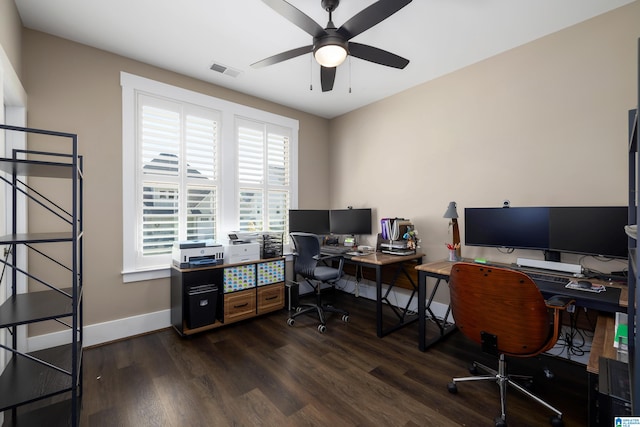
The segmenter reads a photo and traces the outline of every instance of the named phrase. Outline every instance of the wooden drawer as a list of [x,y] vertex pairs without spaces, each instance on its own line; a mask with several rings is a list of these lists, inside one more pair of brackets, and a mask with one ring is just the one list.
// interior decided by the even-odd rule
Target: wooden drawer
[[256,314],[256,293],[255,289],[251,289],[247,290],[230,293],[224,295],[224,324],[230,323],[255,316]]
[[262,314],[284,308],[284,283],[264,286],[258,288],[258,296],[257,300],[258,302],[257,313]]

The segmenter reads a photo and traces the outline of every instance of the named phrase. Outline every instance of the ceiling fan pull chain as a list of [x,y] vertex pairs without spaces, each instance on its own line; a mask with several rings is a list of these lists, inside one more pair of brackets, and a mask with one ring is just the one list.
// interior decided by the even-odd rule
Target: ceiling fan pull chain
[[312,80],[312,62],[313,60],[310,55],[310,91],[314,90],[313,89]]
[[352,93],[351,83],[352,71],[352,64],[351,57],[349,57],[349,89],[348,93]]

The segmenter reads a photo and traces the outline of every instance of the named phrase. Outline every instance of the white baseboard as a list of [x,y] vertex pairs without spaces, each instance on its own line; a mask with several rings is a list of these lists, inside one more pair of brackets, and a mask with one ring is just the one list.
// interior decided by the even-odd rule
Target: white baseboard
[[[162,329],[170,326],[170,309],[160,311],[96,324],[84,326],[83,347],[87,347],[96,345]],[[27,340],[28,351],[36,351],[42,349],[65,344],[71,341],[71,331],[66,331],[58,332],[30,337]]]
[[[170,315],[170,309],[91,325],[84,326],[83,347],[88,347],[126,338],[133,336],[150,332],[171,326]],[[57,332],[30,337],[26,341],[29,352],[65,344],[71,341],[70,331]],[[410,296],[410,291],[402,288],[396,288],[390,294],[397,306],[402,307],[406,306]],[[376,284],[365,281],[359,284],[359,297],[376,300]],[[449,305],[433,301],[430,308],[438,318],[443,318]],[[336,287],[348,293],[355,293],[355,281],[342,279]],[[417,311],[417,297],[410,303],[409,310]],[[453,323],[453,318],[449,315],[448,321]],[[386,284],[382,288],[386,292]]]

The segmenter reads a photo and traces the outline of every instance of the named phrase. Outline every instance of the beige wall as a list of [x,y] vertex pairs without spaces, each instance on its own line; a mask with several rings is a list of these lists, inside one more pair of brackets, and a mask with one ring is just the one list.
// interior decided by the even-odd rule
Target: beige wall
[[[29,95],[29,125],[78,133],[86,171],[85,202],[86,258],[85,269],[85,321],[86,325],[170,308],[168,280],[123,284],[120,276],[122,252],[121,183],[121,107],[119,73],[125,71],[291,117],[300,120],[300,206],[305,208],[373,206],[378,217],[405,216],[415,220],[429,260],[445,257],[444,242],[451,240],[443,214],[449,200],[457,200],[460,214],[466,206],[496,206],[509,198],[514,206],[626,204],[626,111],[635,107],[637,46],[640,3],[635,3],[482,62],[364,108],[329,121],[98,50],[30,30],[23,30],[22,51],[23,83]],[[464,248],[462,254],[497,259],[511,258],[492,251]],[[540,257],[538,253],[514,255]]]
[[[640,1],[468,67],[333,120],[330,133],[332,170],[331,199],[332,207],[371,206],[377,208],[377,217],[404,216],[413,220],[420,234],[427,261],[446,257],[445,242],[451,241],[447,220],[442,218],[449,201],[456,200],[461,217],[465,207],[498,207],[508,198],[513,206],[556,205],[627,205],[627,112],[637,104],[637,45],[640,34]],[[508,261],[521,257],[541,259],[543,253],[520,251],[505,256],[494,249],[462,247],[462,255]],[[621,270],[626,265],[616,262],[601,267],[604,271]],[[577,257],[568,256],[565,262],[578,262]],[[464,218],[460,228],[464,242]]]
[[[25,29],[23,33],[23,83],[29,95],[28,122],[30,126],[75,133],[79,136],[80,154],[84,155],[85,167],[85,223],[85,325],[163,310],[169,309],[169,279],[124,284],[121,277],[122,261],[122,154],[121,101],[120,70],[293,118],[299,120],[300,206],[305,207],[325,206],[329,204],[328,182],[316,178],[328,175],[328,121],[265,101],[183,76],[39,32]],[[32,220],[37,228],[39,220],[34,213]],[[36,270],[42,267],[31,265]]]
[[0,0],[0,45],[9,59],[15,72],[20,76],[21,68],[21,58],[20,54],[21,42],[21,30],[22,24],[15,4],[13,0]]

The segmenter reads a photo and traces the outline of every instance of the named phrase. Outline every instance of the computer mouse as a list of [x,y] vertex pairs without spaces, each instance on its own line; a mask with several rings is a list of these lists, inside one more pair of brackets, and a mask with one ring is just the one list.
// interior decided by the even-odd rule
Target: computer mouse
[[589,289],[592,287],[592,283],[590,281],[584,280],[578,280],[577,283],[579,287],[585,289]]

